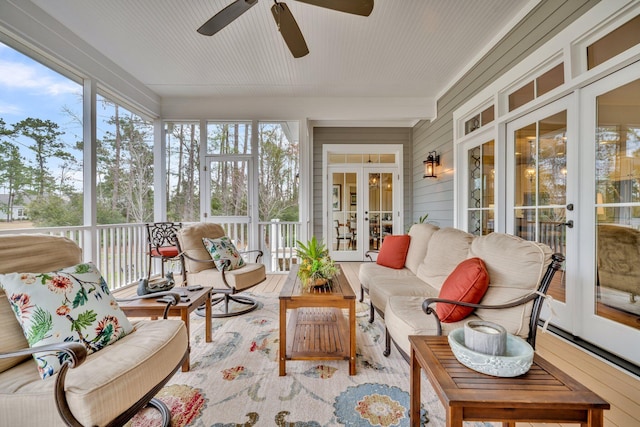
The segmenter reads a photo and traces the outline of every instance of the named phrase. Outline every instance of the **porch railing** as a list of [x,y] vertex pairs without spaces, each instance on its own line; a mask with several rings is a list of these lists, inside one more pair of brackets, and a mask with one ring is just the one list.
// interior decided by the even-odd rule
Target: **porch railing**
[[[97,259],[88,259],[96,264],[112,290],[136,283],[142,277],[147,277],[148,247],[144,222],[134,224],[120,224],[100,225],[95,228],[95,251]],[[296,262],[295,243],[299,238],[300,223],[272,221],[259,223],[259,231],[258,248],[264,252],[263,260],[269,273],[287,272],[291,264]],[[88,239],[92,232],[90,227],[77,226],[79,227],[59,227],[0,230],[0,234],[46,234],[66,237],[78,244],[86,254],[93,252],[86,250]],[[248,242],[248,228],[246,224],[225,223],[221,224],[231,238],[240,242]],[[159,261],[153,261],[152,266],[152,275],[159,273]],[[172,267],[179,269],[179,262]]]

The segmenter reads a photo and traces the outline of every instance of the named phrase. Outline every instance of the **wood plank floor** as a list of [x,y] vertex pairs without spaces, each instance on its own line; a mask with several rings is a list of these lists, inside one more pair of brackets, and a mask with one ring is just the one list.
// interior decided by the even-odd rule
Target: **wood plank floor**
[[[536,352],[595,392],[611,404],[611,410],[605,412],[605,427],[640,427],[640,378],[629,374],[605,361],[598,358],[553,334],[538,332]],[[286,278],[286,274],[270,274],[265,281],[250,290],[253,292],[266,293],[275,293],[279,292]],[[342,263],[344,272],[358,297],[360,293],[358,271],[360,263]],[[518,423],[516,427],[570,427],[576,424],[558,424]],[[129,288],[121,294],[135,293],[135,288]]]

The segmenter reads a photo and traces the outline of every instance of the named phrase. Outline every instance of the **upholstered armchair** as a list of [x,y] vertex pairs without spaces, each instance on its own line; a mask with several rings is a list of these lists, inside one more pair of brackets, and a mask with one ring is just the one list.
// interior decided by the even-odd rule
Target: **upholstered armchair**
[[[215,262],[212,257],[212,251],[208,250],[203,239],[207,239],[211,242],[226,238],[225,231],[220,225],[212,223],[198,223],[183,228],[177,232],[177,242],[183,266],[186,284],[190,286],[213,286],[213,292],[212,305],[223,304],[223,310],[214,312],[211,317],[228,317],[246,313],[257,308],[257,301],[246,295],[238,294],[260,283],[266,279],[265,265],[259,262],[262,256],[262,251],[249,251],[238,254],[246,256],[250,253],[257,254],[254,262],[241,261],[237,266],[224,256]],[[200,309],[195,312],[202,315],[204,310]],[[233,246],[230,240],[227,240],[227,245]],[[236,303],[231,308],[230,303]]]
[[611,289],[629,294],[629,303],[634,304],[640,294],[640,231],[630,227],[614,224],[598,224],[597,229],[597,242],[598,256],[597,260],[598,286]]
[[[184,362],[188,350],[187,332],[183,322],[177,319],[131,321],[132,331],[98,351],[88,354],[85,345],[77,342],[65,342],[30,348],[4,290],[0,287],[0,426],[121,426],[143,407],[153,406],[162,412],[164,426],[171,425],[168,407],[154,397]],[[0,239],[0,274],[13,273],[47,273],[82,264],[81,250],[74,242],[63,237],[43,235],[2,235]],[[63,361],[58,372],[42,378],[32,354],[44,351],[59,351],[58,358]],[[89,287],[88,299],[95,299],[95,289]],[[62,294],[55,304],[65,300]],[[39,287],[43,282],[34,282]]]

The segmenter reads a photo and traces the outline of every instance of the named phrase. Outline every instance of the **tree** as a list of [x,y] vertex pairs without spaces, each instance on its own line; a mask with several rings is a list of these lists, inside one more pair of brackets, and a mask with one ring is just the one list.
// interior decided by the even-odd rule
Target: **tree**
[[29,168],[26,164],[25,159],[21,156],[18,146],[8,140],[7,137],[12,137],[15,133],[8,129],[4,120],[0,119],[0,182],[6,190],[9,196],[6,206],[0,208],[5,209],[7,213],[7,221],[13,221],[13,208],[16,202],[20,202],[23,199],[22,194],[23,190],[28,184],[29,177],[31,174]]
[[59,126],[55,123],[49,120],[43,120],[35,118],[27,118],[14,125],[14,134],[19,134],[31,139],[33,143],[27,147],[34,152],[35,158],[34,183],[36,188],[36,192],[39,197],[44,196],[45,190],[49,190],[55,188],[51,174],[47,169],[48,161],[52,158],[70,161],[74,159],[66,149],[66,144],[58,139],[64,132],[59,131]]

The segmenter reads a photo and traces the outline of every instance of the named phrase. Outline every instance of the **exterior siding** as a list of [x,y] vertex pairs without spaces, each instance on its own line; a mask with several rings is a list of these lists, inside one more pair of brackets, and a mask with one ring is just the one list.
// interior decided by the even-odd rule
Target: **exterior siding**
[[323,202],[322,183],[322,153],[324,144],[380,144],[384,145],[391,144],[403,145],[403,149],[404,203],[404,217],[405,227],[412,222],[412,181],[411,176],[412,154],[412,129],[407,127],[383,127],[379,128],[371,127],[354,128],[346,127],[316,127],[313,131],[313,217],[312,231],[315,236],[322,237],[323,230],[322,209]]
[[[549,40],[561,30],[599,2],[599,0],[543,0],[495,46],[457,82],[437,101],[437,118],[431,122],[427,121],[420,122],[413,128],[413,165],[412,170],[414,198],[413,209],[415,221],[422,214],[429,213],[429,219],[442,227],[453,226],[454,222],[453,149],[453,112],[468,100]],[[428,152],[434,150],[440,154],[441,165],[438,169],[438,179],[422,179],[422,162],[426,157]]]

